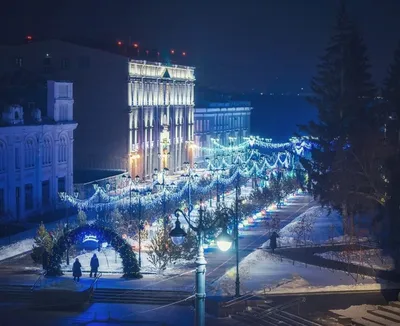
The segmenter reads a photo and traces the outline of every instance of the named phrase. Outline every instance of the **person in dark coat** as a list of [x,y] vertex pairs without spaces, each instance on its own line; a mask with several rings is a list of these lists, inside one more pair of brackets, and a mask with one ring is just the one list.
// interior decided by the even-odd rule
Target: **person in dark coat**
[[271,247],[273,254],[274,252],[274,251],[277,247],[277,238],[279,238],[279,234],[277,232],[273,232],[271,236],[270,237],[270,249]]
[[95,253],[91,259],[90,265],[91,269],[90,273],[90,277],[92,277],[93,272],[94,273],[94,277],[97,277],[97,274],[99,266],[99,261],[96,255]]
[[81,265],[78,258],[76,258],[75,262],[74,262],[72,270],[73,274],[74,281],[77,280],[79,282],[81,275],[82,277]]

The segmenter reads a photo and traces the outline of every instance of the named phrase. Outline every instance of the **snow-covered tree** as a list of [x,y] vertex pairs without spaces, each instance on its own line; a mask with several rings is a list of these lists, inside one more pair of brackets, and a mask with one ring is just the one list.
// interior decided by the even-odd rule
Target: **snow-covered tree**
[[35,263],[42,263],[43,261],[43,255],[46,251],[49,255],[51,253],[53,245],[53,241],[51,236],[42,221],[38,229],[35,237],[34,240],[33,251],[32,249],[31,257]]
[[79,210],[77,216],[77,222],[79,226],[81,226],[87,224],[87,217],[86,213],[82,210]]

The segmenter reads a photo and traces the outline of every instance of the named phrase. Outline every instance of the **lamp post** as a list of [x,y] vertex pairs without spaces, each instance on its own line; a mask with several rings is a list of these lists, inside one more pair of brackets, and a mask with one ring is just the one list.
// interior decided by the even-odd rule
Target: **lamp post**
[[190,165],[190,162],[184,162],[184,166],[186,169],[186,173],[181,175],[181,176],[188,184],[188,217],[190,222],[190,215],[191,211],[190,207],[192,207],[191,192],[192,183],[196,183],[198,181],[199,177],[200,176],[196,174],[197,163],[193,163],[193,169]]
[[[235,296],[238,297],[240,296],[240,287],[239,258],[239,203],[240,181],[240,173],[236,179],[235,192],[235,208],[234,212],[231,208],[225,207],[221,208],[221,211],[226,214],[234,217],[234,231],[233,229],[234,235],[235,246],[236,262],[236,269],[235,292]],[[230,247],[224,250],[226,248],[226,244],[224,244],[226,237],[224,234],[220,234],[224,237],[222,239],[218,237],[216,240],[219,248],[223,251],[227,251]]]
[[[170,189],[172,190],[175,186],[174,182],[169,185],[166,182],[166,181],[165,177],[168,172],[168,168],[163,168],[160,172],[156,169],[154,169],[153,178],[156,187],[157,189],[162,191],[162,206],[163,220],[164,234],[166,235],[167,230],[167,226],[166,205],[166,192],[169,188]],[[159,181],[159,177],[161,174],[161,182]]]
[[[69,221],[68,204],[67,205],[68,196],[67,192],[59,192],[59,195],[62,200],[65,201],[66,222],[66,223],[63,230],[65,236],[65,234],[69,229],[70,225]],[[66,262],[68,266],[69,264],[69,245],[67,246],[66,255]],[[79,192],[75,188],[73,195],[74,193],[74,197],[76,200],[79,196]]]
[[[122,176],[128,179],[130,184],[129,194],[130,208],[130,219],[133,220],[132,198],[132,193],[133,191],[136,195],[138,200],[138,264],[140,269],[141,267],[141,232],[143,229],[141,213],[142,209],[142,195],[148,195],[148,193],[143,194],[138,187],[140,182],[140,178],[138,174],[133,181],[135,182],[132,182],[132,178],[129,176]],[[132,189],[132,188],[132,184],[134,184],[136,188]]]
[[[198,244],[198,250],[196,258],[196,294],[195,317],[195,326],[205,326],[205,299],[206,295],[205,290],[205,281],[206,265],[207,263],[204,256],[204,250],[203,246],[204,242],[204,233],[209,230],[213,229],[218,220],[216,219],[210,224],[212,225],[206,227],[204,224],[204,217],[205,207],[203,201],[200,200],[199,216],[197,226],[193,225],[189,220],[186,214],[182,210],[178,209],[175,212],[176,220],[174,229],[170,233],[171,240],[176,245],[181,245],[183,242],[186,235],[186,232],[181,228],[179,218],[180,214],[185,219],[189,226],[189,228],[196,232]],[[220,240],[221,244],[224,243],[224,249],[228,246],[229,240],[232,244],[231,238],[225,233],[226,238],[221,238]]]

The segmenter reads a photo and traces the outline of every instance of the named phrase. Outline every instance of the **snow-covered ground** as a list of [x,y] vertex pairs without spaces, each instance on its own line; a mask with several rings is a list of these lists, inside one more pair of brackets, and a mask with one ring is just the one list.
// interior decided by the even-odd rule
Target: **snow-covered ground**
[[[264,250],[256,250],[246,257],[240,263],[239,268],[241,287],[242,293],[284,293],[307,292],[361,290],[369,290],[380,289],[399,285],[386,282],[367,277],[357,277],[341,271],[331,270],[284,259],[274,255]],[[218,295],[230,295],[234,294],[235,288],[235,268],[232,268],[223,276],[212,283],[208,292]]]
[[[295,219],[279,231],[278,247],[283,247],[309,244],[307,245],[325,243],[333,240],[337,242],[341,240],[343,236],[343,231],[342,220],[339,214],[335,212],[330,213],[327,209],[320,206],[313,206],[303,213],[295,218]],[[269,248],[269,240],[263,244],[262,248]]]
[[[78,258],[82,266],[82,272],[90,272],[90,261],[93,255],[96,254],[99,260],[99,272],[108,273],[121,273],[123,269],[122,266],[122,260],[119,254],[112,247],[103,248],[99,253],[97,250],[89,251],[83,251],[77,256],[70,258],[72,263],[68,267],[64,261],[62,266],[62,270],[67,271],[71,271],[73,261]],[[182,272],[187,271],[188,264],[192,263],[185,260],[178,260],[173,264],[169,265],[166,270],[162,274],[165,276],[178,274]],[[148,255],[146,252],[142,252],[141,256],[142,264],[141,272],[144,273],[159,273],[151,264],[148,259]],[[138,253],[136,253],[136,257],[138,260]]]
[[12,244],[0,247],[0,261],[5,259],[10,258],[22,253],[32,250],[33,245],[34,241],[33,238],[29,238],[22,240]]
[[384,270],[393,270],[394,266],[394,260],[389,256],[385,255],[381,249],[368,249],[366,250],[358,250],[334,251],[330,251],[322,253],[316,253],[315,255],[319,256],[326,259],[338,261],[368,267],[375,269]]

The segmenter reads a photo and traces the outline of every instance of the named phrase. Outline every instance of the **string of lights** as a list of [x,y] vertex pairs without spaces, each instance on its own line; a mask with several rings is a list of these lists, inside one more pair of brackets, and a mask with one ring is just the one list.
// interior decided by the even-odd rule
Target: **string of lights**
[[[213,139],[213,143],[217,149],[204,148],[220,155],[215,155],[214,160],[209,160],[207,168],[200,177],[199,179],[210,181],[206,186],[195,183],[191,185],[193,191],[202,194],[209,193],[217,184],[222,185],[228,185],[232,183],[238,175],[245,178],[262,177],[280,169],[285,169],[289,170],[294,161],[293,155],[304,155],[305,151],[311,149],[312,145],[308,139],[304,138],[291,138],[289,142],[283,143],[272,143],[272,139],[266,139],[251,136],[247,138],[240,144],[236,146],[222,146],[217,140]],[[128,184],[117,190],[120,193],[112,195],[100,186],[95,185],[95,191],[92,196],[86,199],[79,199],[65,193],[60,194],[61,199],[68,202],[73,206],[85,210],[89,209],[102,210],[108,210],[117,208],[128,209],[131,204],[137,205],[139,201],[137,195],[130,199],[131,184]],[[157,182],[153,181],[152,183],[146,185],[142,185],[139,193],[151,192],[151,194],[141,197],[141,205],[148,209],[153,208],[162,203],[163,200],[181,200],[189,188],[189,181],[184,182],[180,182],[174,187],[167,188],[165,187],[160,191],[153,193],[154,188]],[[267,155],[262,155],[252,146],[257,146],[261,148],[281,149],[281,151],[270,153]],[[225,173],[219,173],[218,180],[210,177],[210,171],[225,171]],[[251,149],[246,153],[245,148]],[[229,171],[236,171],[230,174]]]

